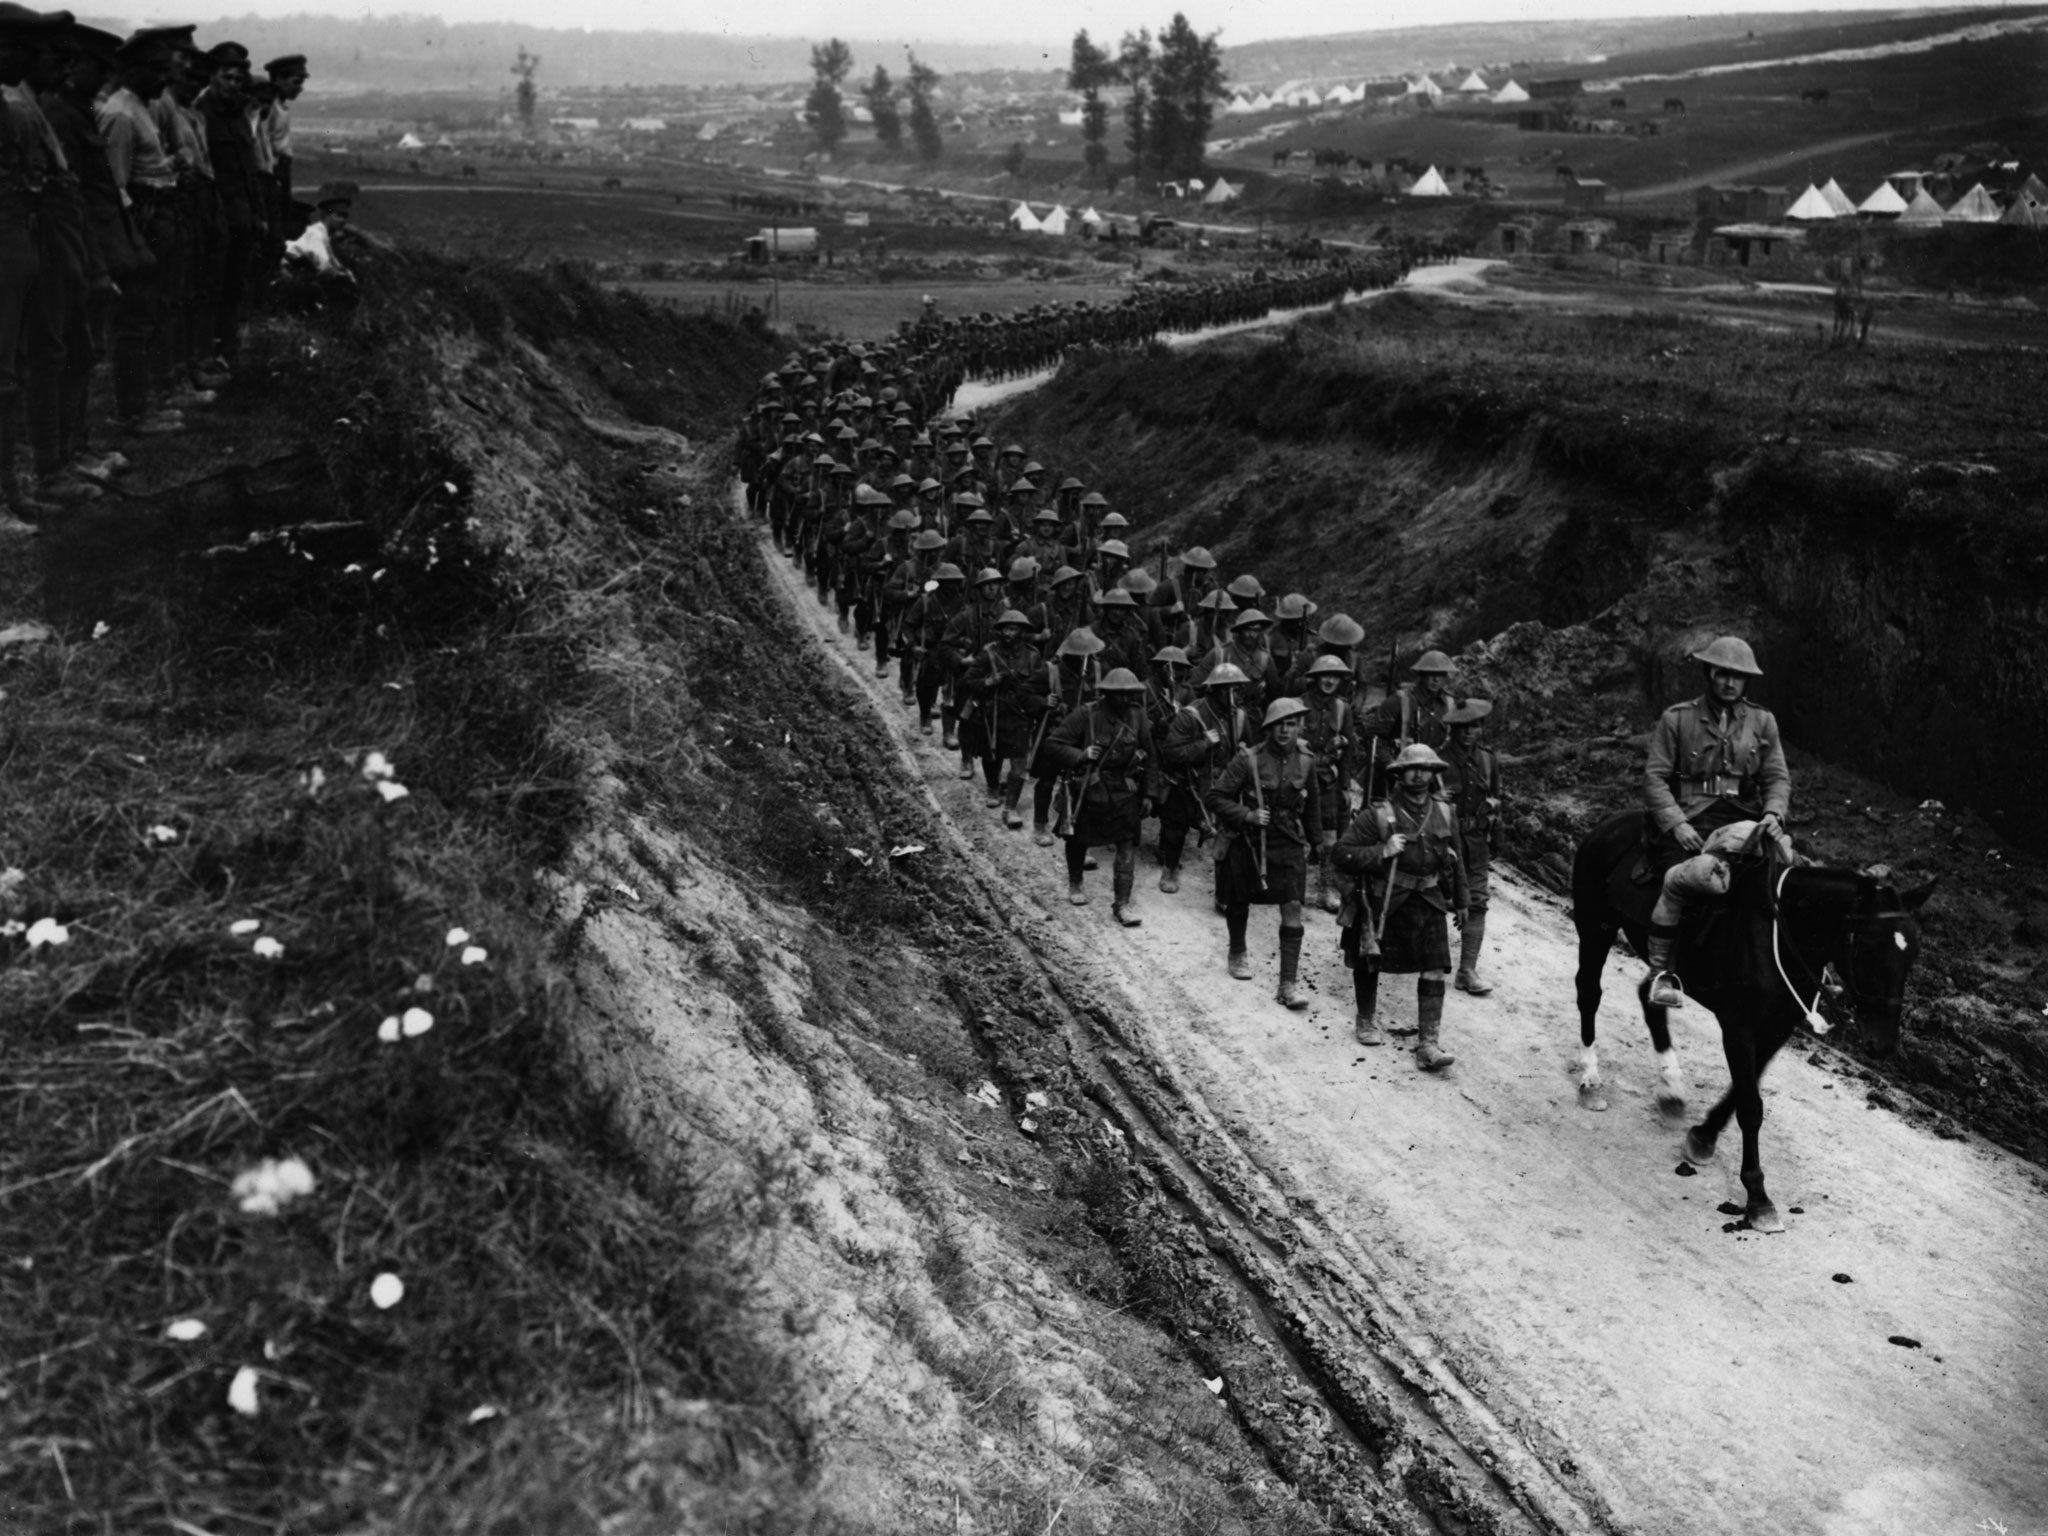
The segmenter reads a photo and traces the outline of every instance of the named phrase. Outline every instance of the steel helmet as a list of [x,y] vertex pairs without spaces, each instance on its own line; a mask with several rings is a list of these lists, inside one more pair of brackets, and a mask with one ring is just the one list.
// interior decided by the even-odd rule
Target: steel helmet
[[1006,609],[995,621],[995,628],[1011,627],[1025,629],[1030,627],[1031,621],[1024,613],[1015,609]]
[[1060,515],[1056,508],[1049,506],[1042,506],[1034,511],[1030,520],[1034,523],[1049,521],[1056,523],[1060,522]]
[[1200,570],[1216,570],[1217,563],[1215,559],[1205,547],[1195,546],[1185,551],[1180,560],[1184,568]]
[[1164,663],[1183,666],[1191,665],[1190,659],[1185,650],[1178,646],[1169,645],[1163,647],[1152,656],[1151,661],[1155,664]]
[[1229,594],[1221,589],[1214,589],[1205,595],[1196,606],[1200,608],[1223,612],[1235,612],[1236,604]]
[[1447,711],[1442,718],[1445,725],[1451,726],[1477,723],[1492,714],[1493,706],[1491,701],[1481,698],[1468,698]]
[[1037,488],[1034,482],[1030,478],[1020,477],[1011,483],[1007,490],[1006,494],[1013,496],[1024,496],[1034,494]]
[[1141,598],[1149,596],[1157,590],[1158,582],[1151,574],[1142,567],[1137,567],[1128,572],[1121,578],[1120,586]]
[[1098,555],[1109,556],[1123,559],[1128,562],[1130,558],[1130,552],[1127,545],[1119,540],[1111,539],[1103,542],[1096,547]]
[[1056,587],[1080,578],[1084,573],[1070,565],[1063,564],[1053,573],[1051,584]]
[[1342,658],[1326,654],[1316,658],[1309,667],[1308,674],[1311,678],[1329,675],[1347,677],[1351,676],[1351,669]]
[[983,508],[985,503],[982,497],[976,492],[970,490],[958,493],[953,497],[953,501],[956,506],[972,508]]
[[1255,625],[1269,625],[1272,621],[1267,615],[1257,608],[1249,608],[1238,614],[1232,623],[1233,631]]
[[1018,582],[1034,579],[1039,575],[1039,565],[1035,558],[1028,556],[1021,556],[1011,563],[1008,580]]
[[1120,530],[1130,527],[1129,520],[1119,513],[1113,511],[1108,513],[1100,519],[1097,525],[1100,530],[1105,531]]
[[1084,507],[1100,507],[1108,505],[1107,498],[1099,492],[1090,491],[1083,496],[1080,504]]
[[1100,680],[1097,686],[1099,692],[1143,692],[1144,684],[1127,667],[1117,667]]
[[1084,483],[1074,476],[1069,476],[1062,480],[1057,489],[1061,493],[1085,490]]
[[1019,444],[1013,443],[1002,449],[1001,457],[1015,456],[1022,459],[1027,456],[1025,448]]
[[1448,656],[1441,651],[1432,649],[1423,653],[1412,665],[1410,671],[1419,674],[1451,674],[1454,670],[1454,665]]
[[1203,682],[1204,688],[1228,685],[1247,685],[1250,681],[1249,677],[1235,664],[1224,662],[1213,668]]
[[978,586],[1003,583],[1006,579],[1001,571],[993,567],[984,567],[979,571],[974,580],[974,584]]
[[1264,728],[1269,729],[1278,723],[1307,714],[1309,708],[1298,698],[1290,696],[1275,700],[1266,710],[1262,724]]
[[1422,742],[1415,742],[1402,749],[1388,764],[1388,772],[1397,773],[1410,768],[1426,768],[1435,772],[1442,772],[1449,767],[1432,748]]
[[1056,655],[1064,657],[1070,656],[1083,657],[1092,656],[1104,650],[1106,645],[1090,628],[1083,626],[1072,630],[1062,641],[1057,649]]
[[995,520],[994,516],[984,506],[976,505],[967,514],[964,520],[967,524],[993,524]]
[[944,562],[939,565],[933,573],[935,579],[941,582],[965,582],[965,575],[962,569],[952,562]]
[[946,541],[935,530],[925,529],[914,535],[911,543],[913,549],[921,552],[942,549]]
[[1304,595],[1299,593],[1290,593],[1282,598],[1276,608],[1277,617],[1282,620],[1304,620],[1312,616],[1318,606]]
[[1340,612],[1333,615],[1319,626],[1317,636],[1321,643],[1338,646],[1356,646],[1364,640],[1364,629],[1346,614]]
[[1138,606],[1132,593],[1120,587],[1105,591],[1098,600],[1098,607],[1134,608]]
[[918,514],[906,508],[896,511],[889,520],[888,526],[891,531],[900,531],[917,528],[919,523]]
[[1708,666],[1749,676],[1763,676],[1751,647],[1746,641],[1734,636],[1721,636],[1699,650],[1692,653],[1692,658]]
[[1264,589],[1255,577],[1249,574],[1244,574],[1233,580],[1226,589],[1234,598],[1256,600],[1263,596]]

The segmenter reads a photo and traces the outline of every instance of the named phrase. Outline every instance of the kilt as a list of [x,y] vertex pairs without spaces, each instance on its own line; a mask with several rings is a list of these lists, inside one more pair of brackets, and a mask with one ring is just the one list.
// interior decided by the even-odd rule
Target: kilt
[[1085,848],[1137,841],[1141,832],[1144,797],[1140,791],[1118,789],[1098,781],[1075,815],[1073,835]]
[[1326,777],[1319,771],[1314,778],[1313,792],[1317,798],[1321,825],[1326,831],[1340,831],[1349,823],[1350,815],[1340,775],[1332,773]]
[[1255,852],[1256,828],[1251,835],[1233,834],[1224,840],[1223,854],[1218,862],[1217,900],[1227,907],[1242,905],[1267,905],[1306,901],[1308,857],[1305,848],[1286,839],[1270,838],[1266,861],[1266,881],[1261,885]]
[[1203,809],[1194,791],[1185,784],[1169,784],[1167,794],[1158,811],[1162,826],[1174,826],[1193,829],[1204,826]]
[[[1375,968],[1383,973],[1404,974],[1451,970],[1448,915],[1420,895],[1399,893],[1389,912]],[[1348,966],[1357,967],[1364,922],[1371,921],[1369,913],[1357,926],[1344,928],[1340,946]]]

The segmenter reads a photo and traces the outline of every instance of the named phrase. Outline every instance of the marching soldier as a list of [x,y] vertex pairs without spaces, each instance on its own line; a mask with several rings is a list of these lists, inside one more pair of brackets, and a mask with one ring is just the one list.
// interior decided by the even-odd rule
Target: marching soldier
[[1098,596],[1095,602],[1096,620],[1094,627],[1105,648],[1102,664],[1105,669],[1121,667],[1136,673],[1146,669],[1153,646],[1140,623],[1136,598],[1125,588],[1111,588]]
[[[1056,830],[1065,836],[1073,810],[1060,777],[1057,760],[1043,748],[1047,730],[1093,700],[1101,673],[1097,661],[1104,647],[1090,628],[1080,627],[1066,633],[1047,665],[1047,715],[1039,730],[1039,741],[1032,753],[1034,841],[1040,846],[1051,846]],[[1052,810],[1056,791],[1061,795],[1061,811],[1055,824]]]
[[1457,701],[1448,688],[1454,665],[1444,652],[1432,649],[1419,656],[1410,669],[1413,677],[1385,699],[1371,721],[1369,731],[1375,742],[1375,760],[1383,767],[1408,744],[1420,743],[1438,751],[1449,738],[1443,717]]
[[1276,696],[1274,664],[1266,639],[1272,621],[1258,608],[1248,608],[1235,614],[1231,620],[1229,641],[1210,653],[1200,671],[1203,677],[1209,669],[1227,662],[1245,673],[1248,680],[1245,696],[1246,707],[1260,714]]
[[1298,699],[1279,699],[1265,710],[1261,746],[1240,750],[1224,767],[1206,799],[1208,811],[1230,839],[1218,876],[1228,932],[1229,972],[1235,979],[1250,979],[1252,973],[1246,949],[1249,907],[1254,904],[1277,904],[1280,914],[1280,971],[1276,999],[1289,1010],[1300,1011],[1309,1006],[1298,985],[1308,858],[1320,840],[1320,805],[1313,786],[1314,759],[1299,743],[1300,722],[1306,711]]
[[1388,765],[1388,797],[1363,808],[1337,845],[1336,867],[1360,880],[1340,912],[1343,954],[1353,970],[1356,1009],[1355,1038],[1368,1047],[1385,1043],[1376,1018],[1379,974],[1417,974],[1418,1022],[1415,1058],[1419,1069],[1436,1073],[1453,1064],[1454,1057],[1441,1047],[1441,1023],[1450,963],[1446,913],[1462,926],[1467,916],[1467,891],[1455,810],[1433,792],[1444,761],[1428,746],[1417,741],[1404,748]]
[[1458,704],[1443,717],[1450,736],[1442,754],[1446,764],[1442,792],[1456,810],[1460,834],[1459,852],[1466,876],[1469,914],[1461,930],[1460,954],[1455,979],[1457,989],[1475,996],[1487,996],[1494,988],[1479,975],[1479,963],[1485,939],[1492,859],[1498,851],[1501,821],[1501,780],[1497,754],[1477,743],[1484,722],[1494,707],[1488,699],[1469,698]]
[[950,750],[958,747],[957,708],[952,689],[958,658],[949,641],[956,615],[968,605],[964,573],[952,562],[940,561],[926,588],[912,603],[905,617],[906,630],[914,634],[918,653],[916,697],[921,734],[931,735],[934,708],[940,711],[944,746]]
[[1791,780],[1774,714],[1746,699],[1749,680],[1762,675],[1751,646],[1736,636],[1721,636],[1693,654],[1706,675],[1703,694],[1665,710],[1652,734],[1643,784],[1647,837],[1654,862],[1668,866],[1649,927],[1650,1004],[1682,1008],[1685,994],[1671,964],[1688,897],[1725,894],[1730,876],[1727,859],[1758,836],[1770,839],[1782,859],[1792,861],[1791,842],[1784,825],[1790,802]]
[[[974,574],[972,594],[953,616],[945,642],[953,663],[948,682],[948,697],[953,700],[956,727],[948,733],[946,744],[961,751],[959,778],[966,779],[973,777],[976,762],[985,755],[978,711],[969,709],[957,686],[960,669],[994,639],[996,622],[1007,606],[1003,596],[1004,574],[992,567],[986,567]],[[988,806],[994,809],[998,801],[996,787],[990,783]]]
[[[892,652],[900,655],[900,619],[914,589],[920,589],[924,578],[917,565],[911,545],[917,520],[914,513],[901,507],[889,517],[883,538],[872,553],[867,574],[875,606],[873,626],[875,653],[875,676],[885,678]],[[914,683],[907,670],[902,675],[902,696],[906,705],[914,699]]]
[[1332,862],[1339,829],[1347,823],[1359,755],[1345,686],[1351,677],[1348,669],[1338,657],[1319,657],[1307,667],[1301,697],[1307,711],[1303,721],[1302,742],[1316,758],[1315,791],[1319,799],[1321,835],[1316,854],[1316,900],[1325,912],[1337,913],[1342,907],[1342,877],[1333,873]]
[[1046,607],[1048,653],[1055,649],[1058,641],[1074,630],[1090,627],[1094,616],[1088,585],[1081,571],[1070,565],[1061,565],[1052,573]]
[[[1212,670],[1204,683],[1201,697],[1180,707],[1171,718],[1161,748],[1164,797],[1161,808],[1160,890],[1168,895],[1177,892],[1186,836],[1198,826],[1208,835],[1216,830],[1206,800],[1224,766],[1243,750],[1248,739],[1248,719],[1236,701],[1247,680],[1238,668],[1225,664]],[[1217,906],[1222,909],[1219,864]]]
[[1212,589],[1204,594],[1189,612],[1185,647],[1196,660],[1197,686],[1200,674],[1210,656],[1228,644],[1231,623],[1236,613],[1236,604],[1228,594],[1220,589]]
[[1307,631],[1307,621],[1317,610],[1317,605],[1301,593],[1290,593],[1281,598],[1274,611],[1275,624],[1268,637],[1268,646],[1273,661],[1275,694],[1302,694],[1307,688],[1306,671],[1313,642]]
[[1138,927],[1142,921],[1132,909],[1136,850],[1147,800],[1156,788],[1157,765],[1150,727],[1143,706],[1143,683],[1127,668],[1117,667],[1100,680],[1097,701],[1071,713],[1048,735],[1045,749],[1054,764],[1078,781],[1072,791],[1077,803],[1072,831],[1065,842],[1070,902],[1080,906],[1089,900],[1082,881],[1089,848],[1106,844],[1114,845],[1112,915],[1122,927]]
[[991,791],[999,794],[1005,827],[1018,831],[1023,825],[1020,804],[1027,764],[1038,724],[1043,719],[1049,700],[1048,674],[1031,635],[1032,619],[1014,607],[1000,614],[995,623],[996,638],[984,647],[964,666],[960,692],[973,703],[980,720],[980,735],[985,745],[983,762]]
[[992,533],[994,518],[984,505],[980,496],[970,491],[953,497],[954,533],[947,546],[947,558],[967,570],[979,570],[996,565],[997,554]]

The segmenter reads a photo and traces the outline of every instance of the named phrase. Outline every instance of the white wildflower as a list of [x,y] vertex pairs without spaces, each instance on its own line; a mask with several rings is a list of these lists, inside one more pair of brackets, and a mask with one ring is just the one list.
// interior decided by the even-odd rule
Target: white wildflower
[[259,959],[276,960],[283,956],[285,949],[281,942],[267,935],[257,939],[252,946],[253,952]]
[[252,918],[238,919],[230,924],[229,931],[232,936],[242,937],[257,932],[261,926],[261,920]]
[[457,925],[448,930],[444,942],[447,947],[454,948],[467,944],[471,937],[470,931]]
[[419,1007],[406,1009],[401,1019],[401,1031],[405,1038],[415,1038],[431,1030],[434,1026],[435,1020],[431,1012]]
[[317,796],[325,785],[327,775],[318,764],[310,767],[302,777],[302,782],[309,796]]
[[302,1158],[292,1157],[282,1160],[266,1159],[237,1175],[231,1187],[231,1193],[243,1214],[273,1216],[293,1200],[311,1193],[315,1185],[313,1176]]
[[207,1323],[197,1318],[182,1318],[172,1322],[165,1328],[165,1338],[175,1342],[193,1342],[204,1336],[208,1331]]
[[0,937],[17,937],[26,931],[26,925],[18,920],[10,919],[4,922],[0,922]]
[[101,621],[96,624],[92,633],[92,639],[96,641],[105,638],[111,631],[110,627],[105,621]]
[[157,824],[148,829],[147,840],[159,844],[168,845],[179,841],[181,834],[177,829],[165,824]]
[[489,959],[488,951],[481,946],[471,945],[463,949],[460,956],[460,963],[466,967],[483,963]]
[[258,1386],[258,1374],[254,1368],[245,1365],[237,1371],[228,1389],[227,1398],[230,1407],[236,1412],[246,1417],[254,1417],[259,1413]]
[[360,563],[352,562],[344,567],[343,574],[348,575],[361,573],[364,568]]
[[467,1417],[467,1423],[473,1425],[503,1416],[504,1410],[497,1405],[485,1404],[474,1408]]
[[70,935],[67,927],[52,918],[45,917],[30,925],[26,932],[27,943],[32,951],[46,946],[55,947],[68,943]]
[[409,796],[410,792],[406,786],[387,780],[380,780],[375,785],[376,791],[386,803],[393,803]]
[[387,1310],[396,1305],[403,1299],[405,1292],[404,1282],[395,1274],[384,1271],[375,1277],[370,1288],[370,1295],[373,1305],[380,1310]]
[[395,776],[395,770],[383,752],[373,749],[366,754],[361,763],[360,772],[363,778],[370,781],[389,780]]
[[447,493],[451,495],[455,495],[459,494],[457,485],[453,481],[444,482],[444,488]]
[[396,1043],[401,1037],[401,1021],[398,1015],[391,1015],[382,1020],[378,1030],[378,1039],[384,1043]]

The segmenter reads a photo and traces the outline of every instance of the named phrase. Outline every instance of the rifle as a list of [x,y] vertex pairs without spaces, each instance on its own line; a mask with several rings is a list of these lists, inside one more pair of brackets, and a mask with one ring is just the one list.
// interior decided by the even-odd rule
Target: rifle
[[[1063,838],[1072,836],[1076,809],[1079,797],[1070,786],[1071,773],[1062,773],[1057,781],[1056,791],[1059,801],[1059,813],[1056,819],[1056,835]],[[1089,682],[1089,675],[1095,664],[1093,657],[1084,658],[1081,679],[1083,687],[1076,694],[1086,694]],[[1089,724],[1090,745],[1093,745],[1093,721],[1091,716]],[[1080,792],[1085,795],[1085,781]]]
[[[1259,829],[1258,849],[1255,863],[1262,891],[1268,884],[1267,863],[1267,844],[1268,826],[1262,822]],[[1261,813],[1266,810],[1262,783],[1258,773],[1256,761],[1249,748],[1242,748],[1241,752],[1247,763],[1254,791],[1255,802]]]

